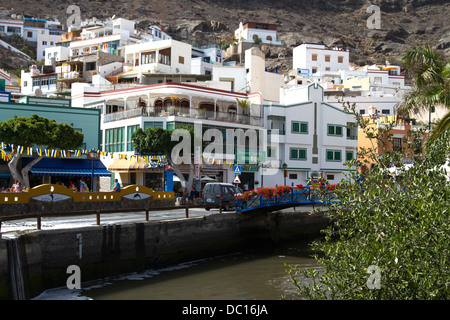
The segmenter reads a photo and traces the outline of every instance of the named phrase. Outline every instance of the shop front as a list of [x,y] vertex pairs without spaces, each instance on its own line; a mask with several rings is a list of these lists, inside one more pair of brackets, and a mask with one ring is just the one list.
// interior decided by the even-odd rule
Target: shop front
[[141,158],[138,162],[134,159],[129,160],[127,159],[121,159],[117,158],[108,166],[108,170],[113,173],[114,177],[113,179],[117,179],[123,187],[134,184],[141,185],[151,188],[155,191],[173,191],[173,169],[168,165],[161,163],[155,163],[147,162]]
[[[34,187],[43,184],[61,184],[70,188],[74,185],[79,190],[80,181],[83,180],[91,191],[99,191],[99,177],[110,177],[111,173],[105,167],[99,159],[83,159],[61,158],[44,158],[30,168],[30,187]],[[22,163],[22,168],[33,160],[33,158],[23,158]]]

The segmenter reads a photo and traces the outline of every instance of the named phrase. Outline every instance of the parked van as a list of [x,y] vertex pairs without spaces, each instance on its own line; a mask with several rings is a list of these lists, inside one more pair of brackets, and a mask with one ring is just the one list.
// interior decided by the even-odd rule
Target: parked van
[[[203,204],[217,204],[230,202],[235,203],[235,199],[234,194],[243,192],[239,188],[237,192],[236,187],[234,184],[214,182],[211,183],[207,183],[204,188],[202,194],[202,200]],[[234,207],[234,205],[230,206],[224,206],[224,210],[228,210],[232,207]],[[207,211],[211,208],[206,208]]]

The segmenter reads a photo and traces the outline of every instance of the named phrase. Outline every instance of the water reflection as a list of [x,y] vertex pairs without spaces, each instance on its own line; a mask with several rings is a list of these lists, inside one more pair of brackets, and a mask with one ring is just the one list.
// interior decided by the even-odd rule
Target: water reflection
[[277,300],[284,296],[288,298],[298,298],[295,290],[292,285],[288,282],[289,276],[286,272],[285,264],[296,265],[305,268],[317,265],[311,256],[306,242],[297,242],[292,244],[271,248],[264,248],[267,253],[261,253],[262,250],[255,250],[191,262],[160,270],[151,270],[145,273],[131,275],[112,281],[105,282],[101,285],[81,291],[81,295],[97,300],[201,300],[249,300],[254,299]]

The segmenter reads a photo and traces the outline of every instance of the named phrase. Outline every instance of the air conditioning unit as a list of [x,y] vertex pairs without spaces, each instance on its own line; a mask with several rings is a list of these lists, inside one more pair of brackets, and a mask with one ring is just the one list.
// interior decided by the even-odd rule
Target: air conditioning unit
[[308,181],[311,177],[312,175],[313,179],[317,180],[320,176],[320,172],[316,171],[309,171],[306,173],[306,177]]

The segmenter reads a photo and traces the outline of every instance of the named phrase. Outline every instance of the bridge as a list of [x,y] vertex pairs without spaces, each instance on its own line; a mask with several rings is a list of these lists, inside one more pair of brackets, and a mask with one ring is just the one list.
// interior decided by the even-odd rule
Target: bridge
[[257,194],[250,199],[236,199],[236,212],[244,213],[276,211],[281,209],[306,205],[329,205],[333,203],[339,203],[333,191],[328,189],[326,186],[313,188],[307,186],[300,190],[295,190],[291,187],[291,192],[272,197],[265,197],[261,194]]

